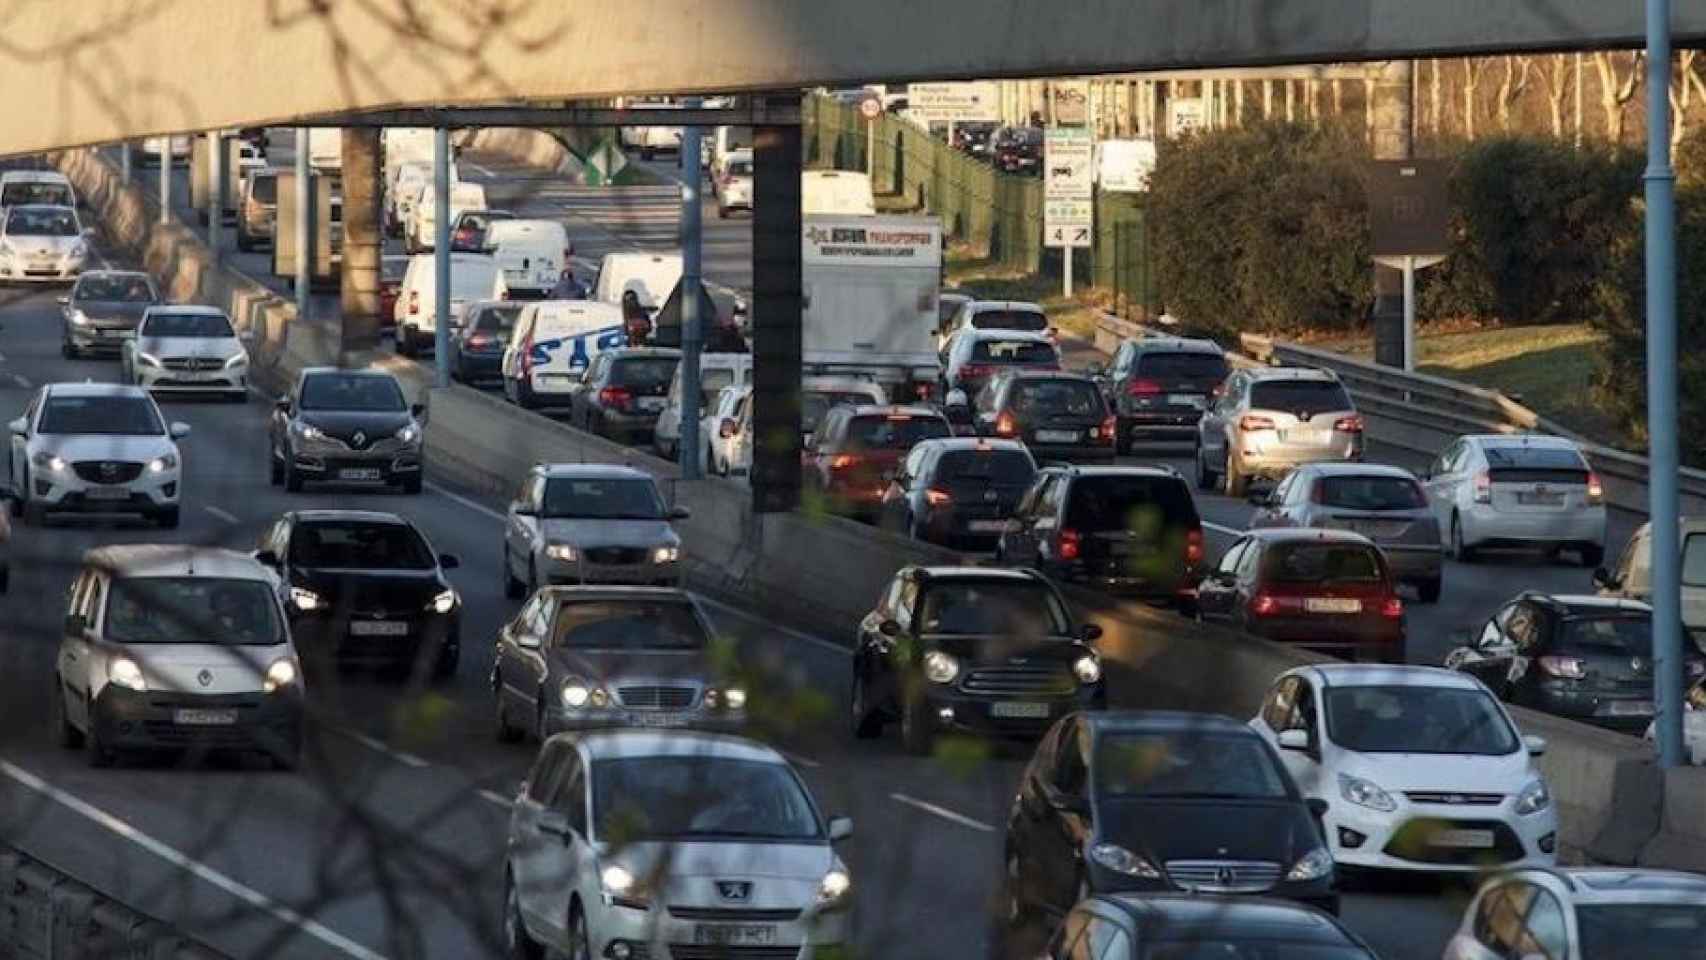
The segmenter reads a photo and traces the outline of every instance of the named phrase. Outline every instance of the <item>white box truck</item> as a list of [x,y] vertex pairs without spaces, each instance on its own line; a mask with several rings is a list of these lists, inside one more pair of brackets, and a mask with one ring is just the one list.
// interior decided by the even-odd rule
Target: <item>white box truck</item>
[[941,222],[936,217],[809,215],[802,217],[802,365],[805,374],[847,374],[870,377],[886,387],[891,400],[929,399],[938,378],[937,327],[943,251]]

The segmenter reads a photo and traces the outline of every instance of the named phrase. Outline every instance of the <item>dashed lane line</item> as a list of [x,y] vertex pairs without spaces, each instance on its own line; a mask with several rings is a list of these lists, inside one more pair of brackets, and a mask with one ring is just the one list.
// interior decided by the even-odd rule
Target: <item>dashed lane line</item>
[[513,808],[513,800],[488,789],[481,789],[477,792],[481,798],[506,809]]
[[239,523],[239,518],[227,511],[217,506],[207,504],[204,508],[208,513],[228,524],[235,525]]
[[958,813],[947,808],[897,792],[889,794],[891,799],[902,804],[952,822],[981,832],[990,833],[997,832],[994,826]]
[[407,766],[418,769],[429,767],[429,762],[415,755],[392,747],[378,739],[356,731],[339,728],[333,728],[339,733],[375,751],[385,755]]

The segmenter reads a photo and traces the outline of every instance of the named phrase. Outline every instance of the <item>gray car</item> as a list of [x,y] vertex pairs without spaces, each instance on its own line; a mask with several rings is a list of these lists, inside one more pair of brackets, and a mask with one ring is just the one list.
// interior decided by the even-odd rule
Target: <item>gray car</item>
[[118,355],[124,342],[134,337],[137,326],[146,310],[162,301],[149,274],[138,271],[95,270],[84,272],[68,296],[59,299],[63,316],[61,346],[64,358],[73,359],[89,354]]
[[1253,495],[1249,500],[1257,507],[1250,520],[1250,527],[1334,528],[1355,531],[1374,541],[1386,556],[1396,580],[1415,585],[1422,603],[1436,603],[1440,594],[1443,549],[1439,526],[1420,481],[1406,469],[1387,465],[1322,463],[1298,467],[1269,493]]
[[684,507],[668,508],[651,476],[631,467],[602,464],[539,464],[531,469],[507,511],[504,548],[506,594],[517,599],[550,584],[626,584],[677,586],[682,578],[681,541],[670,522],[690,515]]

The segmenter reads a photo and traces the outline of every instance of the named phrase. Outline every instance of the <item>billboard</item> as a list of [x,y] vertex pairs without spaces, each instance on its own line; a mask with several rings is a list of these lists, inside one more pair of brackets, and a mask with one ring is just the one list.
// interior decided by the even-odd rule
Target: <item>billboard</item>
[[907,89],[908,110],[924,123],[995,122],[1000,121],[1000,98],[998,85],[992,81],[952,83],[911,83]]

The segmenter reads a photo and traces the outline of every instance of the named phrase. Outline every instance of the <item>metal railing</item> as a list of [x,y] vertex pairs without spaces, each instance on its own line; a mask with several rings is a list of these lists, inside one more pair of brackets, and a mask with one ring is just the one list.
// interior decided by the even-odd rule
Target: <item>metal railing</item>
[[76,958],[148,958],[152,960],[227,960],[223,955],[155,920],[107,899],[102,894],[5,844],[0,844],[0,958],[7,960],[72,960]]

